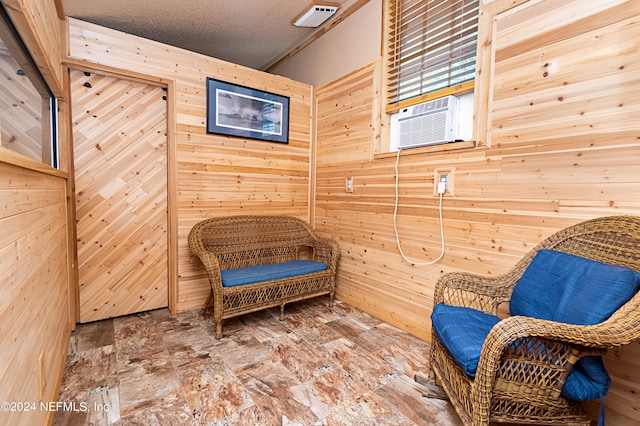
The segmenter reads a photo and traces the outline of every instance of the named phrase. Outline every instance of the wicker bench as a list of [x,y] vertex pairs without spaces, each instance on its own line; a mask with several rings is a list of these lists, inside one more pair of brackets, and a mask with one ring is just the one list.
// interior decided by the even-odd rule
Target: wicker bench
[[258,310],[280,306],[280,320],[284,320],[284,305],[288,303],[328,294],[332,306],[335,290],[335,277],[340,249],[335,241],[318,237],[306,222],[298,218],[287,216],[244,216],[214,217],[200,222],[190,230],[188,241],[192,252],[198,256],[206,270],[212,291],[207,306],[212,302],[217,339],[222,338],[222,320]]

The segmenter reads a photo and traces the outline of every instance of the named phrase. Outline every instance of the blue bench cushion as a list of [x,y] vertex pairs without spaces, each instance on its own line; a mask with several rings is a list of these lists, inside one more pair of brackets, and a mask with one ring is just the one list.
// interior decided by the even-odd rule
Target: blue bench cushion
[[296,260],[287,262],[272,264],[268,264],[221,271],[221,278],[224,287],[231,287],[260,282],[280,279],[322,271],[327,269],[327,265],[323,263],[307,260]]
[[474,309],[441,304],[437,304],[434,308],[431,317],[433,328],[441,343],[445,346],[456,362],[468,376],[475,377],[482,346],[491,328],[501,320],[497,317]]

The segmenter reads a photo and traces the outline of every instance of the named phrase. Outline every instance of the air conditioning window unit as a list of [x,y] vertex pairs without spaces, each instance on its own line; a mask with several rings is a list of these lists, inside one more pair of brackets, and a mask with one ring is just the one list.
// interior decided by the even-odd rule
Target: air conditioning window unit
[[458,98],[454,96],[449,96],[401,109],[398,115],[399,135],[398,144],[398,148],[402,149],[446,143],[455,141],[458,124],[457,120],[458,112]]

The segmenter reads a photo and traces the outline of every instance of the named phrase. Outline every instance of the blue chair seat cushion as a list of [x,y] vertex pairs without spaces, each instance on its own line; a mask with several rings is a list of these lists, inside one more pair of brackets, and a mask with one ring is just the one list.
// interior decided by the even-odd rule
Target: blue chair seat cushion
[[223,287],[231,287],[286,278],[318,272],[322,271],[327,269],[327,264],[308,260],[293,260],[293,261],[271,264],[267,264],[221,271],[221,276]]
[[489,332],[500,320],[497,316],[491,315],[475,309],[442,304],[438,304],[434,307],[431,317],[433,329],[439,340],[448,351],[456,362],[469,377],[475,377],[482,346]]

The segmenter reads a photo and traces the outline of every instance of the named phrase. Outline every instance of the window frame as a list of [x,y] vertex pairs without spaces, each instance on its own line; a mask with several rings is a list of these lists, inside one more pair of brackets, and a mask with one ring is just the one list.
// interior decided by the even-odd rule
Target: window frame
[[[474,3],[473,10],[477,10],[474,20],[476,28],[474,32],[476,41],[473,55],[475,64],[473,73],[474,77],[470,80],[451,85],[445,88],[433,91],[423,92],[415,96],[404,99],[395,99],[390,102],[389,95],[391,91],[399,91],[399,89],[390,89],[390,85],[396,82],[400,83],[401,77],[395,78],[390,78],[401,71],[390,62],[398,57],[399,53],[395,52],[393,46],[397,45],[396,28],[399,24],[392,21],[397,14],[394,9],[402,2],[407,2],[407,0],[385,0],[384,25],[384,68],[385,76],[384,80],[385,106],[385,111],[388,115],[406,107],[450,95],[461,95],[473,92],[475,88],[475,83],[478,60],[477,48],[480,31],[480,19],[481,9],[478,0],[451,0],[452,3]],[[420,2],[419,0],[407,3],[414,5]]]
[[457,96],[472,94],[473,98],[473,114],[471,126],[471,139],[447,144],[430,145],[401,149],[401,155],[410,155],[437,152],[447,152],[472,149],[489,146],[487,135],[488,114],[486,110],[488,97],[487,91],[491,84],[491,73],[479,71],[488,66],[491,60],[493,48],[491,41],[493,13],[487,13],[485,5],[478,1],[477,8],[477,22],[475,60],[475,70],[473,80],[465,82],[437,91],[428,93],[398,102],[390,103],[387,96],[389,52],[389,42],[390,32],[388,27],[390,20],[390,8],[396,0],[383,0],[382,33],[382,56],[379,63],[381,76],[377,91],[380,95],[376,97],[376,109],[380,115],[381,131],[377,142],[374,146],[372,159],[382,159],[396,155],[396,151],[391,149],[391,135],[392,115],[398,113],[401,109],[450,95]]
[[60,166],[59,155],[59,147],[58,100],[42,74],[4,5],[0,4],[0,36],[4,44],[10,52],[12,57],[20,67],[36,92],[41,95],[41,113],[40,117],[41,123],[41,155],[39,159],[19,153],[4,147],[2,149],[17,155],[53,168],[59,170]]

